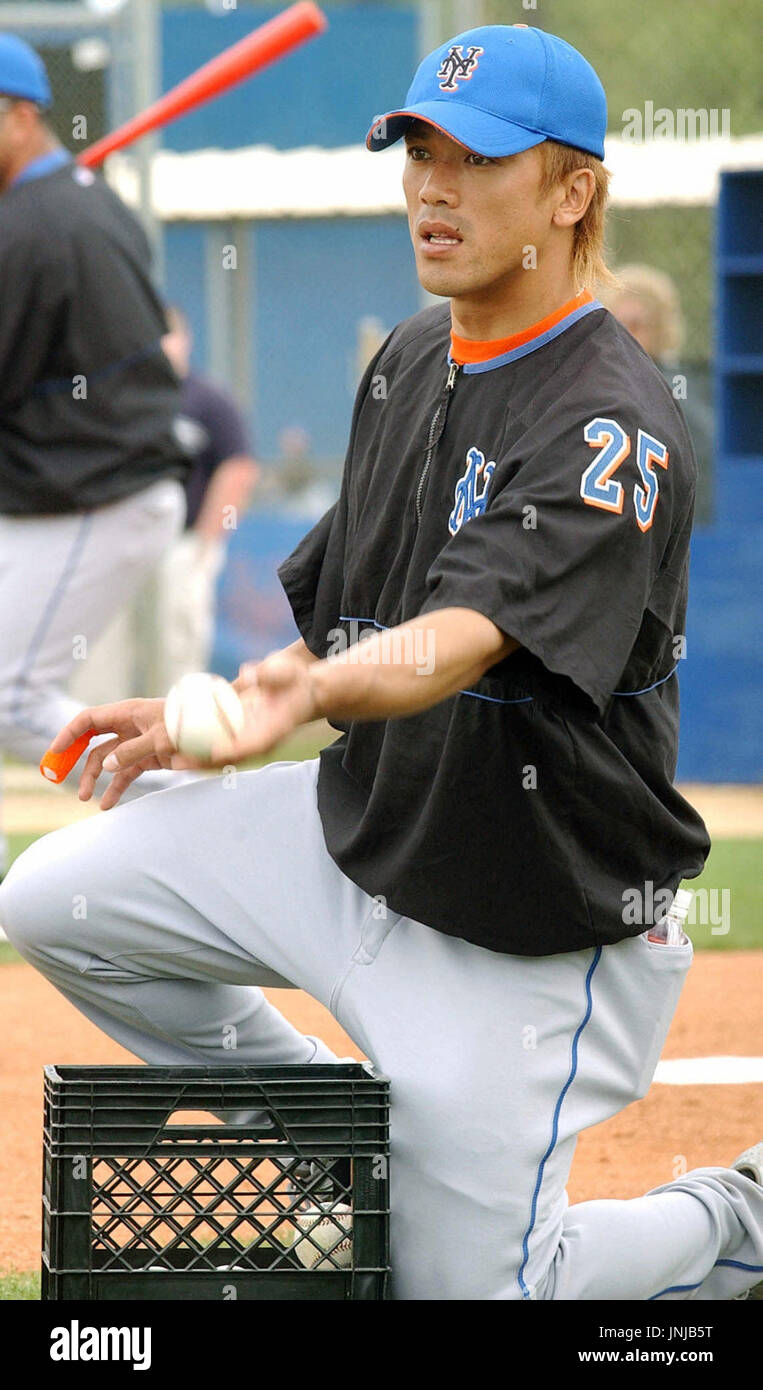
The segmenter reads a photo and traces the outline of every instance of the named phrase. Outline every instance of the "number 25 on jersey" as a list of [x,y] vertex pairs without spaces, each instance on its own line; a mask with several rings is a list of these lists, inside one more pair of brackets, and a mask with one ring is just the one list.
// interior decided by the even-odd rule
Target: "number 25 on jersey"
[[[619,514],[623,511],[625,488],[613,475],[630,454],[631,441],[618,422],[610,418],[596,417],[584,427],[584,437],[587,443],[598,452],[591,464],[586,468],[581,478],[580,497],[588,505]],[[633,499],[636,521],[642,533],[652,526],[659,493],[659,476],[655,470],[655,465],[663,469],[668,467],[669,456],[668,447],[639,428],[637,437],[636,462],[642,482],[634,484]]]

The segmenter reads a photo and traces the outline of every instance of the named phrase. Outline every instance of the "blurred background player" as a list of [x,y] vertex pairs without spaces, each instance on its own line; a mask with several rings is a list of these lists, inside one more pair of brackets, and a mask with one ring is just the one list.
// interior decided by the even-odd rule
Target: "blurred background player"
[[[78,707],[64,689],[77,658],[84,658],[118,602],[137,588],[182,526],[185,507],[183,485],[189,464],[174,427],[181,403],[179,383],[161,347],[165,313],[150,279],[150,247],[140,223],[103,181],[75,164],[45,121],[52,97],[44,63],[28,44],[8,34],[0,35],[0,588],[0,749],[23,761],[37,763],[60,726]],[[166,774],[154,773],[140,790],[148,792],[166,784]],[[111,698],[125,694],[114,687]]]
[[167,331],[161,339],[163,349],[182,384],[176,431],[192,464],[185,481],[186,509],[185,529],[166,550],[145,584],[117,613],[97,643],[90,660],[76,672],[71,687],[72,693],[86,704],[105,702],[118,670],[120,688],[127,694],[164,695],[183,674],[209,668],[215,616],[215,586],[226,557],[226,543],[248,506],[260,472],[252,453],[244,417],[228,390],[191,367],[193,337],[187,316],[174,304],[166,310]]
[[185,484],[187,509],[184,533],[172,545],[138,601],[143,622],[138,626],[145,636],[153,634],[153,644],[138,642],[138,653],[153,657],[136,689],[163,695],[185,673],[209,668],[215,616],[215,583],[225,561],[226,543],[249,504],[259,475],[242,413],[228,390],[191,367],[192,333],[187,318],[179,307],[172,305],[166,314],[169,331],[162,340],[163,348],[183,384],[178,433],[193,463]]
[[678,287],[668,274],[648,265],[633,263],[618,269],[614,286],[603,288],[599,298],[627,329],[660,369],[685,416],[698,464],[698,508],[701,513],[709,504],[713,464],[713,414],[708,400],[704,398],[700,380],[682,363],[680,354],[684,345],[685,329]]

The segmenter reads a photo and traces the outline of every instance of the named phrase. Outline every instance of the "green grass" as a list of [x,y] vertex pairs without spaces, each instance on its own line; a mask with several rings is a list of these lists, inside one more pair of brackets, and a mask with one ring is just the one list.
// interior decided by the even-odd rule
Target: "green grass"
[[[763,841],[759,839],[725,839],[715,841],[702,875],[683,884],[697,894],[696,922],[688,928],[696,948],[725,950],[763,947],[763,893],[761,889],[761,865],[763,861]],[[726,933],[712,932],[713,925],[730,927]]]
[[27,832],[25,833],[12,833],[8,835],[8,866],[30,845],[39,837],[39,832]]
[[321,722],[304,726],[296,730],[291,737],[280,744],[274,755],[269,755],[259,760],[253,760],[248,766],[257,767],[276,761],[306,760],[316,758],[322,748],[339,737],[339,733],[327,724]]
[[13,1272],[11,1273],[0,1273],[0,1301],[40,1300],[40,1275],[36,1272]]

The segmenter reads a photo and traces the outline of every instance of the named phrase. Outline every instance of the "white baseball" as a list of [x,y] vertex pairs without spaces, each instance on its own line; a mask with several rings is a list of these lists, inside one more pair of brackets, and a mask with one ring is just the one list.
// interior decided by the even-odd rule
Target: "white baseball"
[[189,756],[204,760],[209,759],[213,749],[235,739],[243,729],[244,713],[238,694],[223,677],[207,673],[194,673],[182,677],[170,690],[165,700],[164,721],[170,739],[176,749]]
[[[303,1267],[319,1271],[350,1267],[352,1259],[352,1216],[350,1206],[339,1203],[328,1212],[315,1206],[299,1213],[296,1223],[297,1229],[306,1233],[295,1240],[292,1248]],[[321,1252],[326,1252],[326,1259],[321,1258]]]

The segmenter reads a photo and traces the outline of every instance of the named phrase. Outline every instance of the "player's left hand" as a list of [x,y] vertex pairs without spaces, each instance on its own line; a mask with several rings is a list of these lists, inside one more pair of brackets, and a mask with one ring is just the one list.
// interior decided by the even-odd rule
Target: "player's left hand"
[[[134,698],[81,710],[71,721],[60,730],[50,747],[51,753],[64,753],[82,736],[92,733],[114,735],[90,748],[80,777],[79,796],[84,802],[91,798],[101,771],[116,773],[100,801],[101,808],[107,810],[116,804],[127,787],[144,771],[172,768],[176,755],[163,722],[164,699]],[[118,751],[120,756],[116,764],[110,763],[110,757]]]

